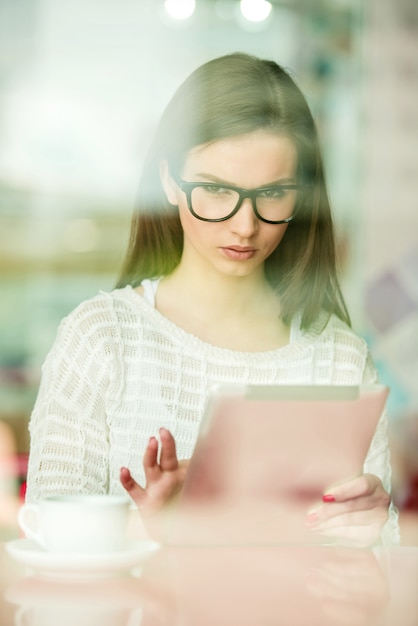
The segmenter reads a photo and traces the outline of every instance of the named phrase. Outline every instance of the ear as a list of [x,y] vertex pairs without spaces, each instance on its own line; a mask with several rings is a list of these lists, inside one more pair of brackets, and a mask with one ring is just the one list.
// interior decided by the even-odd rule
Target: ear
[[170,174],[169,167],[167,160],[162,160],[160,163],[160,179],[166,196],[169,203],[175,206],[179,205],[178,204],[177,191],[177,187],[175,183]]

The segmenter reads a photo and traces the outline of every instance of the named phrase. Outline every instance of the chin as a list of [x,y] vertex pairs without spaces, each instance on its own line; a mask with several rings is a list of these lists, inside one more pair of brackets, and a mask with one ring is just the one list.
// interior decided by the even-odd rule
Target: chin
[[220,273],[233,277],[240,277],[244,278],[253,274],[260,272],[260,264],[254,265],[246,264],[242,262],[238,263],[230,264],[226,267],[219,268]]

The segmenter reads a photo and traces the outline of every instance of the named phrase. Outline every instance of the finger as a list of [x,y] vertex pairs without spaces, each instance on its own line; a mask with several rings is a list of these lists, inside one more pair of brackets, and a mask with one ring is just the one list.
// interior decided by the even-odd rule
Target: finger
[[158,442],[156,437],[150,437],[146,448],[144,453],[143,460],[143,464],[144,468],[151,468],[157,465],[158,451]]
[[342,515],[353,514],[357,512],[369,511],[381,506],[372,498],[364,498],[360,497],[342,502],[338,502],[321,505],[315,510],[310,512],[307,517],[307,523],[313,525],[338,517]]
[[356,547],[367,547],[373,544],[378,539],[380,532],[380,527],[374,524],[366,525],[353,525],[343,525],[325,529],[314,529],[319,535],[330,538],[336,539],[344,545]]
[[373,514],[375,521],[383,523],[387,521],[389,515],[388,510],[390,502],[390,495],[381,487],[376,490],[372,495],[360,497],[340,502],[324,504],[308,514],[306,522],[307,526],[312,526],[338,517],[342,515],[353,515],[355,514],[368,516]]
[[371,474],[362,474],[362,475],[344,483],[332,487],[323,494],[323,502],[343,502],[347,500],[353,499],[372,494],[378,487],[382,483],[378,477]]
[[156,437],[150,437],[149,441],[144,453],[143,460],[143,464],[145,475],[147,485],[157,480],[161,476],[161,471],[158,462],[158,449],[159,445]]
[[142,503],[146,498],[146,493],[144,489],[134,480],[128,468],[122,467],[120,470],[120,481],[123,487],[138,506]]
[[160,428],[159,432],[161,441],[161,447],[160,466],[162,471],[173,471],[177,469],[179,465],[177,457],[175,440],[170,431],[164,428]]
[[184,481],[184,479],[186,476],[190,462],[190,459],[180,459],[182,460],[178,460],[178,466]]
[[318,519],[315,523],[308,523],[307,526],[316,530],[325,530],[336,527],[349,525],[360,526],[374,524],[383,524],[387,518],[386,512],[382,510],[371,509],[367,510],[362,509],[358,511],[345,511],[337,515],[322,520]]

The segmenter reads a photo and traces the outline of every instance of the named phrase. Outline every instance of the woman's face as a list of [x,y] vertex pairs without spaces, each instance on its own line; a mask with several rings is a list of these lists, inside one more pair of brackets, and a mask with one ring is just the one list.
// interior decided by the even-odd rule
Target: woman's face
[[[224,222],[205,222],[194,217],[188,208],[186,196],[169,174],[167,163],[163,161],[161,169],[162,183],[169,202],[178,207],[184,234],[184,243],[182,263],[191,263],[205,271],[212,270],[232,276],[247,276],[256,272],[263,273],[264,262],[280,243],[289,224],[269,224],[258,219],[253,210],[251,199],[245,199],[237,213]],[[290,138],[263,130],[259,130],[246,134],[195,147],[188,153],[180,179],[189,182],[207,182],[235,186],[248,189],[296,183],[297,155],[295,144]],[[286,190],[282,201],[288,205],[290,215],[296,202],[297,190]],[[193,208],[199,213],[199,206]]]

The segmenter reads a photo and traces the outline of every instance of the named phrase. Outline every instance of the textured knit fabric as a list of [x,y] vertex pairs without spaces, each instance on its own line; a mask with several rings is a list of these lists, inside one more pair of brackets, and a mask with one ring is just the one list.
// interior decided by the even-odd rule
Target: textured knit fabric
[[[298,332],[293,324],[290,344],[276,350],[260,352],[240,352],[213,346],[188,333],[163,316],[152,305],[152,293],[147,284],[147,297],[140,296],[131,286],[98,295],[84,302],[62,321],[54,344],[44,364],[40,388],[30,423],[31,444],[27,488],[27,501],[35,501],[52,494],[73,493],[119,493],[123,491],[119,481],[120,466],[128,466],[137,481],[144,485],[142,457],[150,436],[157,435],[161,426],[170,429],[175,438],[179,458],[190,458],[194,448],[207,394],[212,385],[221,383],[354,385],[377,382],[377,376],[364,341],[334,315],[329,319],[324,315],[305,332]],[[386,415],[382,415],[367,457],[364,470],[380,477],[386,490],[390,491],[391,476],[386,428]],[[398,538],[397,513],[391,506],[390,518],[383,532],[384,543],[396,542]]]

